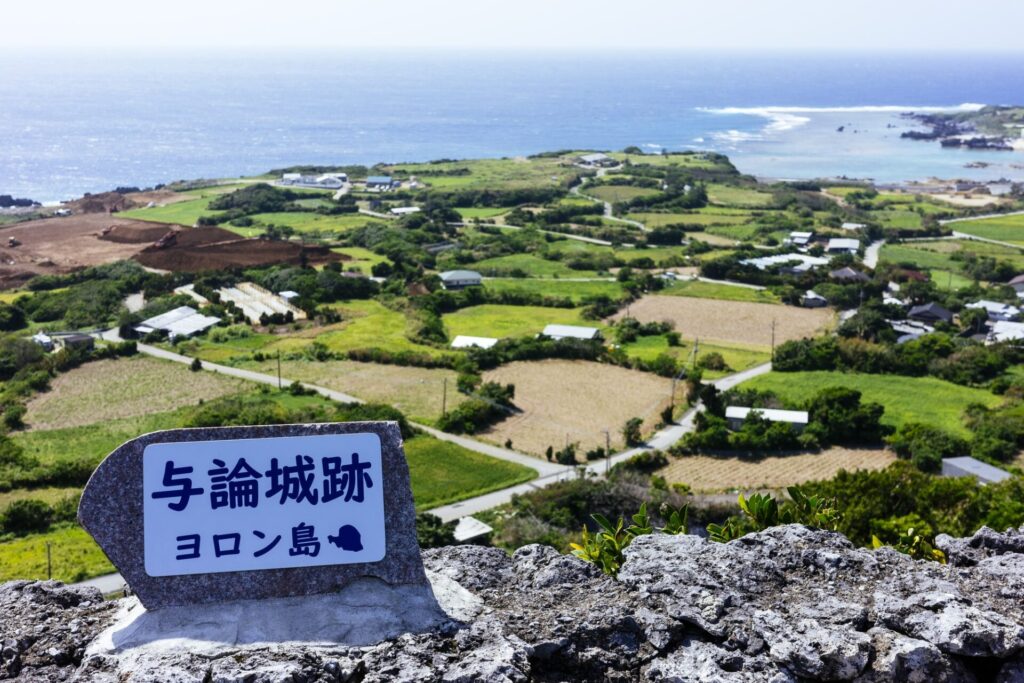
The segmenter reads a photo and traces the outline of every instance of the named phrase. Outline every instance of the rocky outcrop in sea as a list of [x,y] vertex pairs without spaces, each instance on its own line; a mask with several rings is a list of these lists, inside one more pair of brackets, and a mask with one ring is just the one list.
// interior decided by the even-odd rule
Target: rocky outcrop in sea
[[316,646],[302,643],[227,645],[215,652],[164,643],[160,648],[97,653],[95,644],[100,634],[133,599],[105,602],[96,590],[45,582],[14,581],[0,586],[0,678],[30,681],[309,681],[861,681],[999,681],[1024,681],[1024,533],[982,530],[969,539],[938,538],[950,564],[917,561],[889,549],[859,549],[839,534],[789,524],[721,545],[696,536],[657,535],[638,538],[627,550],[627,559],[617,578],[605,576],[589,564],[545,546],[525,546],[510,556],[497,549],[462,545],[423,553],[436,594],[459,592],[460,610],[426,632],[403,634],[368,646]]

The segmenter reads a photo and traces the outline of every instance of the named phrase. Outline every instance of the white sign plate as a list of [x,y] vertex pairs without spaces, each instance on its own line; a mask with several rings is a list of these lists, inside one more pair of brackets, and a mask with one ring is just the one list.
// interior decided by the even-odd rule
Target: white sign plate
[[143,453],[144,547],[146,573],[152,577],[376,562],[385,558],[385,533],[381,441],[375,433],[163,443],[147,445]]

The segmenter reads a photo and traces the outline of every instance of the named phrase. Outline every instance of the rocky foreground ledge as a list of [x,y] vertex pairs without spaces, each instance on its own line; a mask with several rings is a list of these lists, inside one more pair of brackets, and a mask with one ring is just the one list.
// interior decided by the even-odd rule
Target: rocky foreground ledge
[[791,524],[720,545],[694,536],[647,536],[634,541],[618,580],[604,576],[590,565],[544,546],[526,546],[510,557],[496,549],[466,546],[427,551],[424,558],[434,585],[459,586],[473,595],[474,608],[426,633],[402,635],[368,647],[319,647],[297,644],[229,647],[214,655],[183,648],[149,653],[92,654],[94,641],[129,601],[104,602],[96,589],[67,587],[57,582],[11,582],[0,586],[0,678],[33,681],[418,681],[532,681],[599,680],[626,681],[1024,681],[1024,532],[996,533],[985,529],[968,539],[939,538],[938,545],[949,555],[949,566],[916,561],[888,549],[873,551],[856,548],[840,535]]

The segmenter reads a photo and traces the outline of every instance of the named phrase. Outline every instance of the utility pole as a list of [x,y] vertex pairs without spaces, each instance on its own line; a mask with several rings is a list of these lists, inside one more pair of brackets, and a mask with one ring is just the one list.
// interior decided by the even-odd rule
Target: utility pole
[[446,415],[446,408],[447,386],[447,377],[443,377],[443,387],[442,410],[442,416]]
[[693,348],[691,356],[691,370],[695,370],[695,365],[699,351],[699,337],[696,337],[695,339]]
[[279,349],[277,352],[277,364],[278,386],[279,390],[283,389],[282,388],[281,365],[281,354]]
[[51,542],[47,540],[46,544],[47,566],[47,570],[48,580],[52,579],[52,569],[51,546]]
[[605,450],[606,454],[605,462],[606,460],[605,475],[608,476],[610,469],[610,459],[612,454],[610,448],[610,434],[609,430],[605,429],[604,432],[606,439],[606,446]]
[[775,337],[776,319],[773,318],[771,324],[771,360],[773,363],[774,359]]

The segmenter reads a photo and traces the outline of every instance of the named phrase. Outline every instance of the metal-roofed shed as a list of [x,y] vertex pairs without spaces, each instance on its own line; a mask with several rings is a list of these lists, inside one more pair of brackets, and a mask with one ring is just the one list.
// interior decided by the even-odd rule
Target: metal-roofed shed
[[982,484],[996,483],[1012,477],[1010,473],[969,456],[942,459],[941,475],[947,477],[973,476]]

